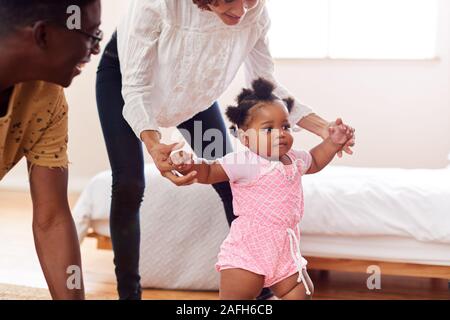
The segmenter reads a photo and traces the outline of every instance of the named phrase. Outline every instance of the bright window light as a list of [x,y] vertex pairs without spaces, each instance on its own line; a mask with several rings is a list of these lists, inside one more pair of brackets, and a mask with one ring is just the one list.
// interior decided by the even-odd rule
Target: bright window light
[[269,0],[268,5],[269,11],[272,21],[272,27],[269,34],[272,52],[275,58],[313,58],[356,59],[428,59],[436,57],[436,43],[438,19],[438,0]]
[[272,54],[278,58],[296,58],[300,57],[305,58],[325,58],[328,53],[328,0],[270,0],[268,3],[268,9],[272,22],[269,36]]

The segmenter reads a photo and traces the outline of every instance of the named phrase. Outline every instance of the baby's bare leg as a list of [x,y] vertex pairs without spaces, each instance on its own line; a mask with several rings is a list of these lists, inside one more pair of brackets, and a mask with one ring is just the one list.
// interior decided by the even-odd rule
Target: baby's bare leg
[[246,270],[240,269],[228,269],[220,271],[220,300],[254,300],[260,293],[263,287],[264,283],[264,276],[256,274],[252,272]]
[[271,288],[277,297],[284,300],[307,300],[311,299],[314,292],[314,287],[312,282],[306,270],[303,270],[303,274],[311,294],[307,295],[305,287],[303,283],[297,283],[298,277],[298,273],[293,275],[290,277],[272,286]]

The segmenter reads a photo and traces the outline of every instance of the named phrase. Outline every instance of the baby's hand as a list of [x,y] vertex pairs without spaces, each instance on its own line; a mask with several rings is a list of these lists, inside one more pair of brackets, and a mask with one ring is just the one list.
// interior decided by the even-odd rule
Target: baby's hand
[[350,127],[344,124],[340,124],[340,125],[332,127],[329,128],[329,137],[333,143],[341,145],[344,145],[349,141],[354,138],[354,130]]
[[174,153],[170,156],[169,162],[175,166],[176,171],[182,173],[191,171],[194,163],[192,154],[182,150]]

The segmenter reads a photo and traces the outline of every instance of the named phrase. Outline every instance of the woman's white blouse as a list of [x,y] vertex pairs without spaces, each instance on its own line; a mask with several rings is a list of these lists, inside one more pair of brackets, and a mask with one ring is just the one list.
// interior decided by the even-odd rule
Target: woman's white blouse
[[[270,26],[270,21],[264,0],[260,0],[259,5],[248,12],[239,25],[226,26],[213,12],[200,10],[191,0],[132,0],[129,11],[118,27],[117,31],[119,56],[122,76],[122,92],[125,103],[123,116],[139,138],[142,131],[176,126],[211,106],[226,90],[236,75],[241,65],[245,63],[247,85],[260,76],[274,82],[277,86],[275,92],[281,99],[292,95],[274,80],[274,65],[268,46],[267,33]],[[311,109],[296,101],[290,117],[291,123],[296,124],[303,117],[311,113]]]

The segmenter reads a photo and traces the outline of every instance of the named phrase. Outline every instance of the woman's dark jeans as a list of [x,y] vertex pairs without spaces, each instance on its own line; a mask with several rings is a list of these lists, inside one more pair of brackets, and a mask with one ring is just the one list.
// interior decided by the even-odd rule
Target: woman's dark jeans
[[[145,188],[143,148],[141,143],[123,117],[122,113],[124,102],[121,92],[122,88],[120,66],[117,54],[117,41],[114,35],[112,40],[108,43],[100,63],[97,74],[96,91],[98,111],[112,171],[112,193],[110,217],[110,223],[111,235],[114,253],[114,261],[120,299],[141,299],[141,294],[139,267],[140,237],[140,227],[139,212]],[[182,133],[188,132],[194,138],[194,124],[197,120],[201,122],[202,133],[209,129],[217,129],[222,133],[223,141],[223,152],[213,155],[218,158],[231,151],[231,143],[218,104],[214,103],[211,107],[178,126]],[[232,203],[232,194],[229,183],[225,182],[213,185],[223,202],[228,222],[231,224],[234,218]],[[203,152],[211,142],[205,142],[201,139],[201,146],[191,146],[197,152]],[[200,158],[203,154],[197,154]]]

